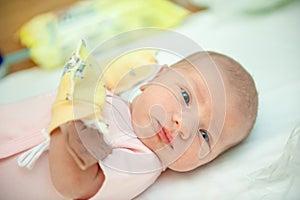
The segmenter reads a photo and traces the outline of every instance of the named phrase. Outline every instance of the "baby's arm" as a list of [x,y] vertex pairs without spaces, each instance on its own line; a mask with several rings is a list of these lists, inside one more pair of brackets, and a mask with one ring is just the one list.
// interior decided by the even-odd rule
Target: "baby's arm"
[[[100,188],[104,180],[104,175],[96,160],[95,160],[94,164],[90,165],[87,169],[81,169],[74,159],[75,158],[71,155],[66,143],[65,137],[60,128],[57,128],[52,132],[50,144],[49,157],[51,178],[54,185],[57,190],[64,196],[68,198],[75,199],[85,199],[94,196]],[[77,132],[69,132],[70,136],[76,136]]]
[[[98,164],[97,160],[92,157],[82,143],[79,134],[83,134],[85,139],[87,135],[97,142],[101,142],[99,134],[94,129],[90,130],[82,123],[81,119],[98,120],[101,118],[101,111],[104,105],[105,99],[104,79],[99,80],[99,75],[96,71],[96,66],[91,64],[87,59],[89,53],[82,40],[78,47],[70,59],[64,67],[64,71],[59,86],[56,99],[52,106],[51,121],[48,130],[51,136],[49,153],[50,173],[53,184],[58,191],[64,196],[68,198],[77,199],[88,198],[94,195],[100,188],[104,180],[104,175]],[[98,148],[102,148],[101,143],[99,143]],[[92,142],[93,147],[97,146]]]

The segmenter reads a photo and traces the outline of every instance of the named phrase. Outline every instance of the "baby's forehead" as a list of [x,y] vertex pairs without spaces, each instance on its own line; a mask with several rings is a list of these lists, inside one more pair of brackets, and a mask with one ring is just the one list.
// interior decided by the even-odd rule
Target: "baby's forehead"
[[171,67],[169,68],[175,71],[173,72],[180,74],[181,78],[183,79],[179,80],[187,83],[187,84],[195,90],[195,92],[203,92],[203,89],[206,87],[205,78],[201,72],[191,65],[189,63],[188,65]]
[[195,79],[200,78],[202,79],[202,75],[201,71],[197,70],[193,65],[189,64],[186,64],[182,65],[178,65],[170,66],[170,69],[175,71],[177,73],[184,77],[189,78]]

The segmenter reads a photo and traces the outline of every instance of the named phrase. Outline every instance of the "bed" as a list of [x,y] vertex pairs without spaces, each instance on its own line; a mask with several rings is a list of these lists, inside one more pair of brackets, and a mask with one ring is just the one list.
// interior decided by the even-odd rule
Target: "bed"
[[[244,142],[235,148],[231,149],[212,162],[193,171],[185,173],[177,173],[169,170],[163,173],[156,182],[147,190],[136,198],[137,200],[158,199],[270,199],[300,199],[300,193],[300,141],[300,116],[300,66],[299,62],[300,52],[300,1],[295,1],[279,9],[258,15],[248,15],[236,17],[232,16],[224,17],[211,10],[207,10],[190,16],[179,26],[173,29],[199,44],[203,49],[215,51],[229,55],[237,60],[248,70],[255,80],[259,95],[259,109],[257,121],[251,134]],[[0,81],[1,104],[13,102],[54,90],[58,86],[61,70],[46,71],[37,67],[8,75]],[[177,60],[169,59],[169,65]]]

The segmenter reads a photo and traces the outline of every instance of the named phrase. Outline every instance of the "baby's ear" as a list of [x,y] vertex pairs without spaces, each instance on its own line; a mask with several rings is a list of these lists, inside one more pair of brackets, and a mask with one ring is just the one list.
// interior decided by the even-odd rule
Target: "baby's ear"
[[163,64],[165,65],[162,65],[158,72],[156,74],[153,78],[151,81],[150,79],[150,82],[154,79],[159,76],[169,68],[167,64]]
[[160,75],[161,73],[165,71],[168,67],[168,66],[169,65],[165,64],[163,65],[162,66],[160,70],[159,70],[156,76]]

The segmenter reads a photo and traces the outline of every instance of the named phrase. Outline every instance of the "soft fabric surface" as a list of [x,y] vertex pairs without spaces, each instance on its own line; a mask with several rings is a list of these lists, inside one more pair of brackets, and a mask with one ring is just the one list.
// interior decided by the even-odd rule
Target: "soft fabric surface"
[[[299,24],[300,14],[300,2],[297,1],[270,13],[253,16],[244,16],[225,18],[220,18],[209,10],[189,17],[176,31],[182,33],[196,42],[206,50],[215,51],[229,55],[239,61],[250,73],[254,78],[259,94],[259,111],[257,121],[251,135],[241,145],[228,151],[212,162],[191,172],[185,173],[178,173],[167,170],[154,185],[135,199],[229,199],[299,199],[300,191],[296,188],[300,187],[300,163],[299,159],[300,145],[299,137],[300,131],[292,133],[293,129],[300,123],[300,66],[299,62],[300,50],[300,28]],[[34,68],[7,76],[0,81],[1,103],[13,102],[53,90],[57,87],[60,76],[60,70],[49,72],[44,71],[38,68]],[[169,64],[176,60],[168,59]]]

